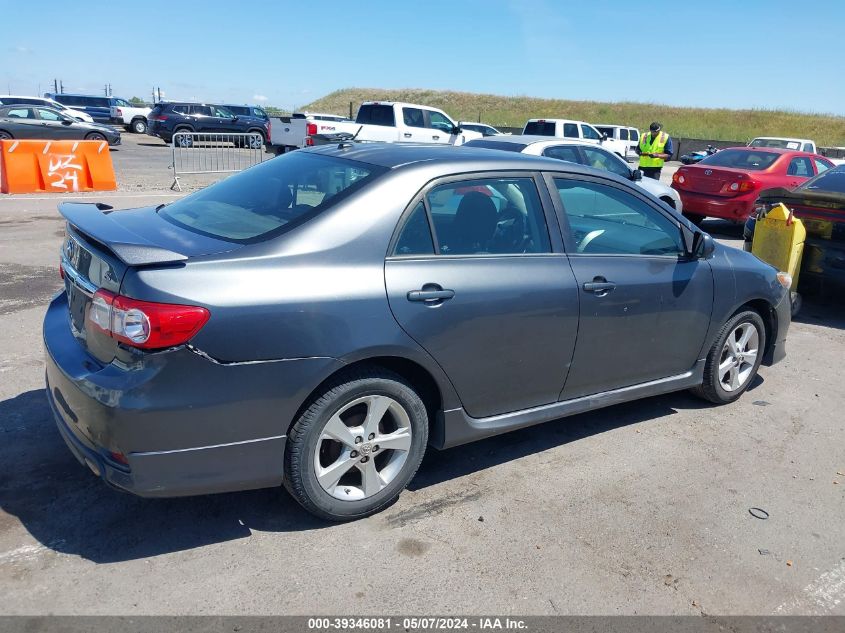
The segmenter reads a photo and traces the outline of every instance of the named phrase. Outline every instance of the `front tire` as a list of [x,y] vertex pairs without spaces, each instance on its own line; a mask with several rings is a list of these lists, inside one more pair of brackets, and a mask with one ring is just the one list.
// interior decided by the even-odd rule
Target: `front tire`
[[107,141],[106,136],[101,133],[97,132],[93,132],[85,135],[85,140],[100,141]]
[[753,310],[745,310],[735,315],[724,325],[706,358],[703,383],[692,391],[697,395],[716,404],[726,404],[737,400],[748,387],[757,374],[765,347],[766,339],[765,327],[761,316]]
[[401,377],[389,371],[373,368],[349,373],[329,383],[312,401],[290,430],[285,451],[285,485],[289,492],[306,510],[323,519],[334,521],[354,520],[376,513],[394,502],[416,473],[424,454],[428,439],[428,416],[426,408],[416,391]]

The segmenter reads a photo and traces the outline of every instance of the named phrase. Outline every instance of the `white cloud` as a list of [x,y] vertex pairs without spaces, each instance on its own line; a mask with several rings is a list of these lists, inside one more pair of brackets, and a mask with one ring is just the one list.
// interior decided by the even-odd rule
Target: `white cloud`
[[253,96],[253,100],[257,102],[264,102],[268,101],[268,97],[264,95],[258,94],[254,94]]

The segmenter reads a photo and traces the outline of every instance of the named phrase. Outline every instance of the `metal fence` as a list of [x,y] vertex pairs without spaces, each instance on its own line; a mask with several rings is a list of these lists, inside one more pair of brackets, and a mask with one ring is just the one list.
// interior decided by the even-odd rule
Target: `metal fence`
[[232,173],[241,171],[265,160],[264,139],[260,133],[201,133],[181,131],[174,133],[171,144],[172,148],[172,166],[174,180],[171,189],[182,191],[179,177],[190,174]]

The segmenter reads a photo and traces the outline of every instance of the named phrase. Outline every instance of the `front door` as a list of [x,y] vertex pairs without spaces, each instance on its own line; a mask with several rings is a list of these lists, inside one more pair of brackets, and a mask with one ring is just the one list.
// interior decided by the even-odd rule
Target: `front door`
[[44,108],[35,108],[38,114],[40,121],[40,125],[44,133],[40,138],[46,138],[58,140],[80,139],[83,135],[78,127],[75,127],[73,123],[69,124],[66,122],[71,121],[70,117],[63,115],[52,109]]
[[572,271],[563,252],[554,216],[541,203],[537,182],[532,175],[482,175],[465,180],[452,180],[431,186],[410,206],[385,265],[386,286],[391,309],[400,326],[441,365],[452,382],[468,415],[481,418],[556,402],[567,373],[575,344],[578,316],[578,292]]
[[699,358],[710,320],[713,300],[713,281],[709,262],[686,257],[678,221],[640,196],[614,183],[596,178],[556,176],[550,180],[551,188],[558,193],[567,249],[579,289],[581,310],[577,344],[568,378],[560,399],[570,399],[682,374],[692,369]]
[[428,123],[428,138],[427,142],[439,144],[455,144],[457,138],[453,133],[454,123],[443,114],[435,110],[425,110]]

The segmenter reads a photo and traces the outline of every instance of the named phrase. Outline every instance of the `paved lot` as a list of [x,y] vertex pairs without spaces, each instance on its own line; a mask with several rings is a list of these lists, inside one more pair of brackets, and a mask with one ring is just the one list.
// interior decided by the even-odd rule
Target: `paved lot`
[[[393,507],[374,517],[347,525],[326,525],[308,516],[282,491],[270,490],[175,500],[143,500],[108,489],[74,461],[52,424],[44,396],[40,326],[46,301],[59,286],[56,264],[62,229],[52,197],[0,198],[0,481],[0,613],[11,614],[272,614],[354,613],[685,614],[845,613],[845,400],[840,372],[845,352],[845,314],[841,305],[808,304],[790,332],[787,361],[763,372],[749,393],[733,405],[716,409],[684,393],[649,399],[555,422],[427,456],[416,480]],[[127,142],[115,155],[119,178],[133,168],[135,180],[122,181],[120,193],[99,195],[120,208],[167,200],[167,150],[126,134]],[[721,239],[737,244],[738,229],[712,224]],[[751,517],[750,507],[766,509],[768,521]]]

